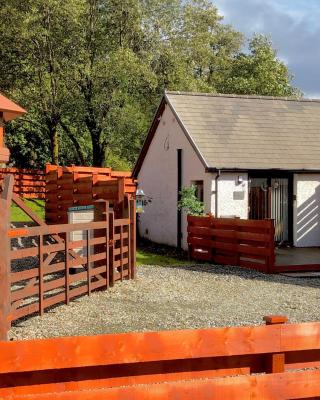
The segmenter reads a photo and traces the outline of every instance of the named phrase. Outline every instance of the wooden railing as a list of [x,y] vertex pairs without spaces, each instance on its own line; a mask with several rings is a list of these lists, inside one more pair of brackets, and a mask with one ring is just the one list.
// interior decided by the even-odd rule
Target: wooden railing
[[192,259],[212,262],[217,264],[239,266],[254,269],[262,272],[269,273],[274,272],[275,255],[274,236],[274,227],[273,220],[246,220],[235,218],[215,218],[211,216],[196,217],[194,216],[188,216],[188,238],[189,254]]
[[43,170],[22,169],[14,168],[0,168],[0,183],[2,182],[4,177],[11,174],[14,178],[14,193],[18,195],[23,198],[45,199],[45,174]]
[[68,220],[67,213],[69,207],[90,205],[94,201],[98,199],[108,200],[113,206],[117,217],[117,207],[121,208],[121,204],[126,194],[134,196],[136,189],[136,181],[131,178],[131,172],[119,171],[114,171],[110,168],[80,167],[76,166],[66,167],[46,164],[46,222],[52,224],[67,223]]
[[[1,260],[0,323],[0,340],[6,338],[12,321],[34,314],[43,314],[47,308],[62,303],[68,304],[74,298],[85,294],[90,295],[92,291],[103,288],[107,289],[117,281],[125,279],[131,279],[135,277],[135,251],[136,247],[135,236],[135,200],[125,196],[122,213],[122,218],[116,218],[114,212],[110,210],[108,201],[99,200],[94,203],[94,222],[53,225],[47,225],[36,216],[23,202],[19,197],[13,194],[13,200],[25,210],[38,226],[17,228],[13,229],[9,226],[10,187],[2,192],[0,199],[0,210],[4,212],[0,226],[3,236],[0,244],[3,251]],[[80,240],[71,234],[75,232],[82,236]]]
[[320,395],[320,323],[285,324],[286,317],[265,317],[267,325],[251,327],[234,327],[210,329],[133,333],[11,342],[0,342],[0,399],[39,399],[43,400],[64,399],[116,399],[174,399],[247,400],[251,399],[272,400],[315,398]]

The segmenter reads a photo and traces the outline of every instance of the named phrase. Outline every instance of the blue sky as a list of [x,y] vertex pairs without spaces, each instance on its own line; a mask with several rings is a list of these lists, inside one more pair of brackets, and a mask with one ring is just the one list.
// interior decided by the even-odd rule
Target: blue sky
[[213,4],[217,6],[221,15],[225,16],[225,22],[232,24],[235,28],[244,33],[249,37],[255,33],[261,33],[269,35],[272,38],[274,47],[278,50],[278,56],[286,62],[294,76],[294,85],[303,91],[306,97],[320,97],[320,0],[212,0]]

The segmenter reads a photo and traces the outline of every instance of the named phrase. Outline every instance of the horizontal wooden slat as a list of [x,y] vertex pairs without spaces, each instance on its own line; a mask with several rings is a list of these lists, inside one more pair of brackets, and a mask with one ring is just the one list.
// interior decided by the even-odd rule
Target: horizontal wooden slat
[[[0,343],[0,373],[7,372],[32,371],[35,367],[35,359],[37,369],[66,368],[95,365],[107,365],[120,363],[145,362],[159,360],[168,360],[190,358],[213,357],[237,354],[249,354],[275,352],[281,352],[280,326],[260,326],[258,327],[248,327],[226,328],[178,331],[135,333],[96,336],[92,337],[74,337],[70,338],[16,342]],[[320,347],[319,340],[316,347]]]
[[213,240],[191,237],[188,238],[188,243],[195,246],[199,245],[200,246],[204,246],[215,249],[228,251],[232,253],[239,253],[251,255],[262,255],[267,256],[273,254],[273,249],[271,248],[262,247],[229,243],[221,242]]
[[[115,262],[114,260],[114,267],[116,268],[120,266],[121,266],[121,262],[120,260],[116,260]],[[122,262],[125,267],[126,263],[127,265],[129,261],[128,258],[123,258]]]
[[[114,237],[114,241],[116,241],[120,240],[120,234],[115,234]],[[123,239],[127,239],[128,237],[128,232],[123,232],[122,237]]]
[[113,250],[113,254],[116,256],[121,254],[122,252],[122,254],[127,253],[129,249],[128,246],[124,246],[121,248],[116,248]]
[[12,229],[8,231],[8,237],[15,237],[36,236],[41,234],[48,235],[66,233],[91,229],[105,229],[107,224],[103,221],[97,221],[99,222],[81,223],[70,224],[48,225],[36,226],[27,228],[23,228],[23,230],[16,229]]
[[214,236],[218,238],[230,238],[240,240],[245,240],[250,241],[248,240],[259,242],[268,242],[270,238],[270,235],[264,234],[246,232],[242,232],[231,230],[223,230],[215,229],[208,227],[203,227],[191,226],[187,228],[191,237],[194,236],[196,237],[198,233],[201,237],[205,236],[210,237]]
[[[162,400],[166,399],[185,400],[193,400],[197,399],[208,400],[235,399],[248,400],[257,399],[266,400],[305,399],[320,396],[320,371],[290,372],[263,375],[230,377],[202,380],[193,380],[141,385],[132,385],[103,389],[93,387],[89,390],[61,392],[57,383],[57,392],[33,395],[33,399],[50,400],[98,400],[102,399],[115,400]],[[23,400],[30,398],[26,394],[15,398]],[[12,397],[6,397],[3,399],[8,399]]]
[[130,225],[130,219],[126,218],[118,218],[120,219],[115,219],[114,222],[114,226],[117,227],[121,226]]

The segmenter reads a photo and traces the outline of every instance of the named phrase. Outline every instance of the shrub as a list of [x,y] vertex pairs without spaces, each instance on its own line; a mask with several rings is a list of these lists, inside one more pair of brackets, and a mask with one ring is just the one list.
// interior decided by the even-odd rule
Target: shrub
[[181,195],[181,199],[178,203],[178,209],[180,210],[184,210],[186,211],[188,215],[198,216],[203,215],[204,211],[204,206],[203,202],[199,200],[196,196],[196,188],[193,184],[189,187],[183,187],[183,188],[180,193]]

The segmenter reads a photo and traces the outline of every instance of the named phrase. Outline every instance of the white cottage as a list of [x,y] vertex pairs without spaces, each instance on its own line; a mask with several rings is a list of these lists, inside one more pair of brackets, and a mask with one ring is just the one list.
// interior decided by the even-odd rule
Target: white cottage
[[204,201],[205,211],[219,217],[235,216],[246,219],[274,218],[276,227],[276,241],[283,242],[299,247],[320,246],[320,100],[297,100],[282,98],[171,92],[166,92],[157,111],[133,172],[134,177],[138,178],[139,186],[152,200],[140,218],[140,235],[155,242],[186,248],[187,229],[186,216],[177,211],[177,202],[181,188],[195,183],[199,198]]

